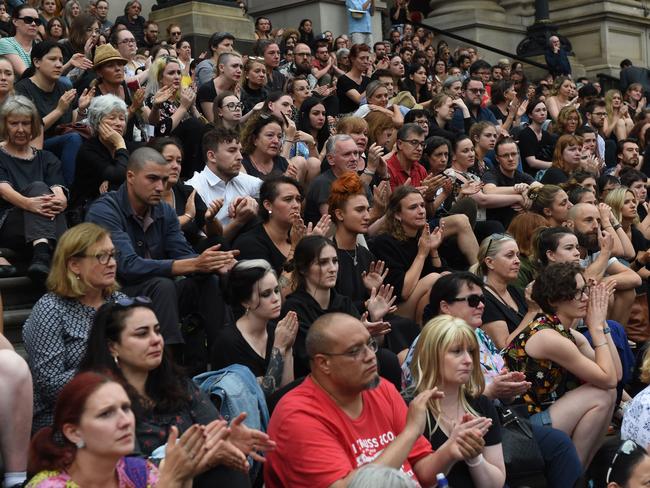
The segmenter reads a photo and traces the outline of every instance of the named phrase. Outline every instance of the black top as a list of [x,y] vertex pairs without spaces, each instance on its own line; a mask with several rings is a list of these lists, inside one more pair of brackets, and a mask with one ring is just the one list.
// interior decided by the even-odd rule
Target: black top
[[[403,241],[397,239],[386,233],[377,235],[374,239],[369,241],[369,245],[370,249],[377,259],[384,261],[389,269],[388,274],[384,282],[394,286],[394,292],[397,298],[398,303],[403,301],[402,294],[402,290],[405,276],[417,255],[420,233],[416,236]],[[431,273],[436,271],[429,256],[425,261],[419,279]]]
[[240,364],[249,368],[255,377],[263,377],[266,373],[274,341],[274,335],[275,325],[272,323],[267,324],[267,341],[265,353],[265,357],[261,357],[250,345],[243,336],[235,324],[230,323],[220,329],[216,339],[211,362],[212,370],[218,370],[233,364]]
[[249,175],[262,179],[267,176],[272,175],[278,175],[283,174],[288,169],[289,163],[284,157],[279,155],[274,158],[273,163],[273,168],[270,173],[265,174],[259,171],[253,164],[248,154],[243,156],[242,164]]
[[125,15],[121,15],[116,18],[115,23],[116,24],[120,23],[126,25],[128,30],[131,32],[136,40],[138,47],[143,47],[145,38],[144,33],[144,25],[146,20],[143,16],[139,16],[135,19],[131,19]]
[[529,126],[521,131],[519,138],[519,147],[524,171],[534,177],[538,170],[529,166],[526,160],[527,157],[534,156],[538,159],[550,162],[552,159],[552,153],[553,143],[551,135],[546,131],[542,131],[542,139],[538,141],[536,134]]
[[335,290],[331,290],[330,302],[327,309],[322,309],[316,301],[309,293],[302,289],[298,289],[293,293],[287,296],[282,308],[281,316],[285,316],[290,311],[295,311],[298,317],[299,327],[293,348],[294,356],[294,375],[297,379],[310,373],[309,359],[305,347],[305,341],[307,333],[312,323],[317,319],[323,315],[336,312],[345,313],[360,319],[360,315],[349,297],[338,294]]
[[552,167],[546,170],[541,180],[541,183],[546,184],[550,184],[559,185],[568,181],[568,175],[564,171],[556,167]]
[[517,310],[512,309],[498,298],[495,293],[490,287],[486,286],[485,299],[485,306],[483,314],[483,324],[487,324],[498,321],[505,321],[507,325],[509,333],[512,333],[519,325],[528,310],[525,298],[521,291],[512,285],[508,285],[507,290],[517,305]]
[[[502,440],[501,435],[500,421],[496,410],[490,399],[481,394],[478,398],[469,400],[469,403],[476,412],[484,417],[492,419],[492,424],[489,428],[488,432],[484,435],[485,445],[492,446],[500,444]],[[463,460],[455,463],[449,472],[446,477],[449,482],[449,486],[457,487],[470,488],[476,486],[473,482],[468,466]],[[432,433],[431,432],[432,427],[435,426],[435,419],[429,414],[429,421],[424,424],[426,425],[424,434],[429,440],[434,450],[438,449],[448,440],[448,436],[439,428]]]
[[[523,183],[530,184],[534,182],[533,177],[526,173],[516,170],[513,177],[511,178],[502,173],[499,168],[493,168],[486,171],[482,177],[482,181],[486,184],[493,184],[499,187],[512,187],[517,184]],[[490,208],[486,209],[486,218],[489,220],[495,220],[500,221],[506,229],[512,220],[516,215],[516,211],[509,206],[498,208]]]
[[[61,163],[55,155],[48,151],[44,150],[34,150],[34,157],[30,160],[17,158],[8,154],[4,151],[0,149],[0,182],[5,182],[10,184],[14,190],[20,193],[30,184],[37,181],[42,181],[50,187],[55,186],[65,186],[61,167]],[[0,198],[0,209],[12,208],[11,204]]]
[[262,87],[262,88],[258,90],[254,90],[243,84],[241,87],[241,97],[240,99],[244,106],[242,112],[244,114],[250,112],[256,104],[265,100],[268,94],[266,87]]
[[492,105],[488,106],[488,108],[494,115],[497,120],[501,122],[503,122],[507,119],[508,113],[506,113],[502,112],[498,105]]
[[270,263],[278,276],[282,273],[283,265],[287,259],[275,245],[264,228],[263,224],[260,223],[249,231],[239,235],[234,242],[232,248],[240,251],[239,260],[248,259],[265,259]]
[[108,191],[116,191],[126,178],[126,169],[129,157],[128,149],[118,149],[113,156],[106,146],[100,142],[99,137],[95,136],[89,139],[84,140],[77,154],[74,180],[71,189],[71,198],[70,207],[85,205],[100,196],[99,187],[105,181],[109,182]]
[[[369,298],[370,294],[364,284],[362,277],[362,273],[368,270],[371,262],[375,260],[371,252],[365,246],[357,245],[355,250],[347,250],[339,249],[335,241],[339,263],[339,269],[335,288],[337,292],[351,299],[357,309],[361,314],[364,310],[364,302]],[[356,257],[356,266],[354,263]]]
[[337,85],[337,96],[339,100],[339,114],[346,114],[354,112],[359,108],[359,104],[349,98],[346,93],[352,89],[356,89],[360,95],[365,91],[370,79],[364,75],[359,85],[345,74],[338,78]]
[[[201,102],[213,102],[214,98],[218,95],[214,84],[214,80],[210,80],[199,87],[197,91],[196,102],[197,107],[202,114],[203,112],[201,106]],[[204,116],[207,114],[203,114]]]
[[[200,241],[204,239],[204,235],[202,230],[205,225],[205,214],[207,210],[207,206],[197,191],[194,196],[194,201],[196,213],[194,218],[181,227],[182,232],[187,240],[198,253]],[[194,188],[179,181],[172,187],[174,199],[176,215],[181,216],[185,214],[187,202]]]
[[[66,89],[58,79],[52,92],[47,92],[42,90],[38,87],[28,78],[24,78],[15,85],[15,90],[17,94],[23,95],[31,99],[34,103],[42,119],[55,110]],[[72,114],[73,110],[71,105],[66,112],[45,131],[44,137],[46,138],[55,136],[58,125],[72,122]]]
[[67,63],[71,58],[77,52],[71,43],[69,39],[64,39],[57,43],[62,52],[63,58],[63,64]]
[[320,211],[320,206],[328,201],[332,182],[337,179],[332,170],[328,169],[316,177],[311,183],[305,199],[305,205],[304,218],[305,222],[317,223],[321,216]]

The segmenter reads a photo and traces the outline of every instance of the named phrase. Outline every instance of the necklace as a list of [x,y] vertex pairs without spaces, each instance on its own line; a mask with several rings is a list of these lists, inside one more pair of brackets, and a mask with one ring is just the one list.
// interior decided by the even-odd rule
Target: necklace
[[353,265],[356,267],[358,263],[357,258],[357,247],[355,246],[354,250],[354,254],[353,254],[349,251],[345,249],[340,249],[343,251],[349,256],[353,259]]

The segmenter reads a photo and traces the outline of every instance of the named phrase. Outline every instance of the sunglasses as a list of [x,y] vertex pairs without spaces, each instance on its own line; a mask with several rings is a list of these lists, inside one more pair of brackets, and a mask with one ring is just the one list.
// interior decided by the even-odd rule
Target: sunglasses
[[30,24],[34,24],[38,26],[42,23],[40,18],[36,17],[26,16],[22,17],[19,17],[18,20],[22,20],[25,24],[29,25]]
[[121,307],[127,308],[142,305],[147,306],[151,306],[152,301],[149,297],[145,296],[137,296],[135,297],[126,297],[120,298],[114,302],[115,304]]
[[616,466],[619,461],[621,457],[631,455],[640,450],[644,449],[635,442],[631,440],[625,440],[619,447],[611,462],[606,475],[606,483],[609,483],[614,480],[610,479],[612,472],[616,470],[617,466]]
[[450,302],[455,302],[466,301],[469,306],[473,308],[478,307],[481,303],[485,304],[485,296],[482,294],[472,294],[465,297],[460,297],[448,300]]

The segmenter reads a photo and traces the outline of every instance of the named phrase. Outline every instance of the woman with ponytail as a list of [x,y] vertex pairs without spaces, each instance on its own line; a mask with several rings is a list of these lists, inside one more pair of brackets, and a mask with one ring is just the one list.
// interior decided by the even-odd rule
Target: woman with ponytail
[[191,475],[196,465],[200,462],[205,443],[204,430],[194,425],[192,435],[184,435],[177,444],[178,432],[176,427],[171,427],[164,465],[160,471],[150,462],[142,458],[126,457],[135,450],[135,419],[129,398],[123,387],[112,378],[100,373],[86,372],[76,376],[63,389],[56,403],[53,425],[42,429],[33,437],[30,449],[28,472],[36,474],[26,486],[30,488],[77,488],[86,486],[184,488],[187,482],[191,482]]

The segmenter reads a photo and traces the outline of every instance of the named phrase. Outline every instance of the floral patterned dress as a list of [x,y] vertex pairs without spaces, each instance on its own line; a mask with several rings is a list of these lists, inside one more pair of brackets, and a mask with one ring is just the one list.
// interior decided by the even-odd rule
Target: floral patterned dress
[[527,405],[529,414],[539,413],[546,409],[547,404],[554,402],[558,397],[559,392],[565,391],[566,382],[570,376],[569,372],[564,368],[550,360],[536,359],[527,355],[525,349],[528,339],[541,330],[552,329],[575,344],[575,340],[569,329],[564,327],[555,315],[545,315],[537,318],[509,344],[505,350],[505,358],[508,368],[512,371],[519,371],[525,373],[527,381],[531,382],[531,387],[522,397]]
[[[159,475],[157,468],[152,463],[141,458],[121,458],[117,463],[116,467],[118,478],[119,488],[154,488],[157,486]],[[70,476],[66,471],[41,471],[32,478],[26,486],[29,488],[81,488]]]

